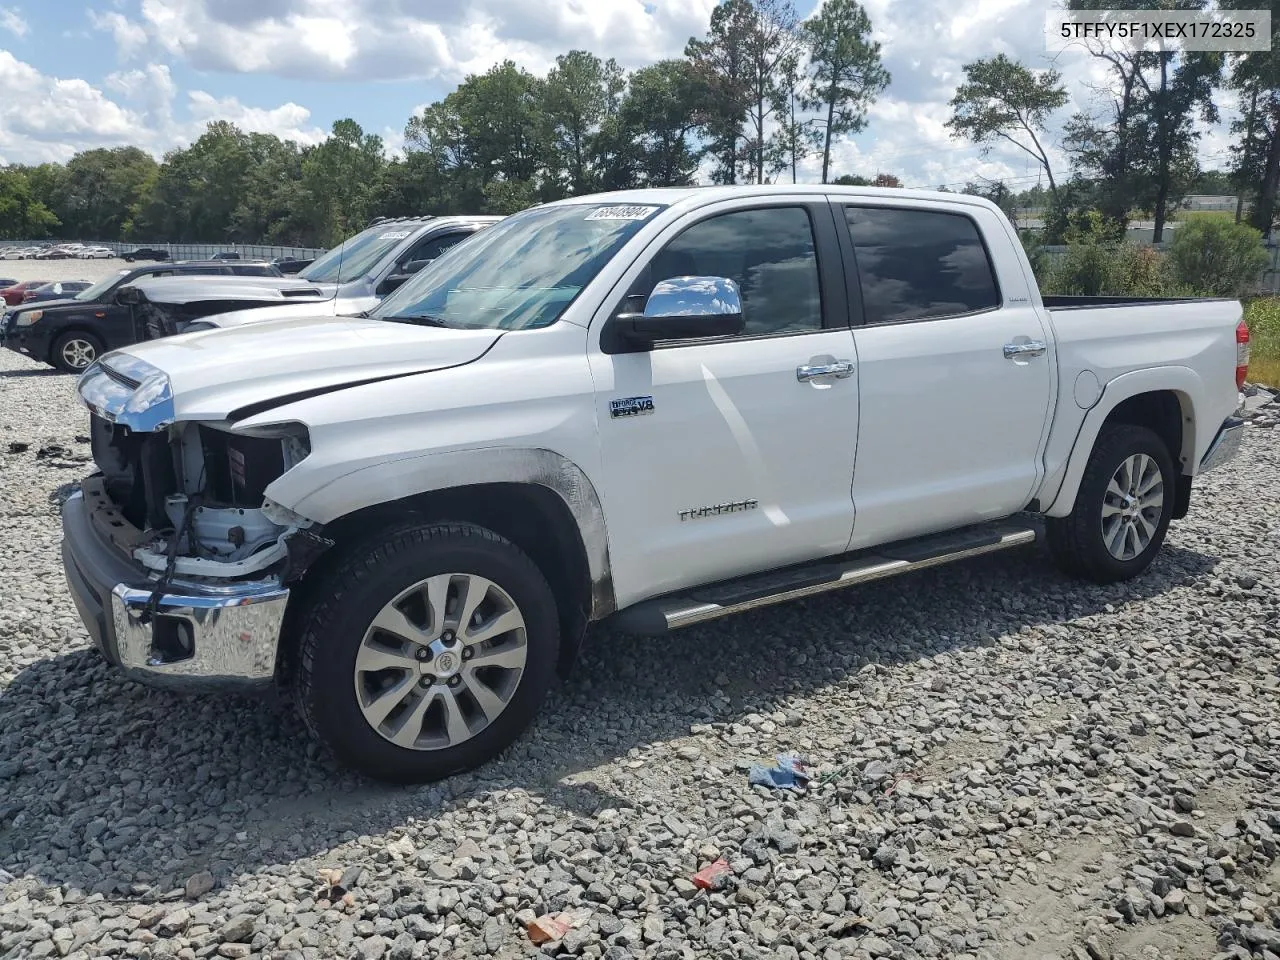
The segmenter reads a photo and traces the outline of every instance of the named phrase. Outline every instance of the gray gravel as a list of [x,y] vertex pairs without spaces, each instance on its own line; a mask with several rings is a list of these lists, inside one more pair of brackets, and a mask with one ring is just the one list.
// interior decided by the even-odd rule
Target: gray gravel
[[[425,788],[389,788],[345,774],[308,742],[287,706],[237,699],[176,697],[123,681],[93,655],[61,581],[56,504],[89,467],[71,380],[6,353],[0,360],[0,534],[7,577],[0,613],[0,957],[421,958],[425,957],[758,958],[838,960],[845,957],[1140,958],[1280,957],[1280,681],[1280,538],[1280,407],[1262,405],[1241,459],[1200,483],[1193,508],[1147,577],[1109,589],[1064,581],[1039,550],[1005,555],[762,612],[659,641],[602,636],[526,738],[484,771]],[[796,750],[828,777],[804,795],[747,786],[746,767]],[[555,944],[534,947],[524,924],[559,910],[576,924]],[[718,856],[732,864],[733,883],[710,894],[687,881]]]

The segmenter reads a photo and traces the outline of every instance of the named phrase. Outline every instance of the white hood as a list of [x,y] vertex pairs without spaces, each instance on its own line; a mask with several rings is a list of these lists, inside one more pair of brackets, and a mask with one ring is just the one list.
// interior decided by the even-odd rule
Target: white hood
[[499,330],[459,330],[380,320],[334,317],[312,317],[198,332],[141,343],[105,356],[102,363],[110,368],[113,358],[125,353],[167,374],[176,420],[218,420],[244,407],[298,394],[343,387],[365,381],[430,371],[469,363],[484,354],[503,333]]

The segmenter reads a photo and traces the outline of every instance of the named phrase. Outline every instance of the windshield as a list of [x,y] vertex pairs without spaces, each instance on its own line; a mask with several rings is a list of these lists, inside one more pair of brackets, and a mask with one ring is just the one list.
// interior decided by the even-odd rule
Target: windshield
[[312,282],[335,283],[344,278],[350,279],[364,275],[392,248],[412,235],[418,227],[387,223],[374,226],[346,240],[340,245],[326,252],[298,274],[300,278]]
[[381,319],[420,322],[451,327],[514,330],[552,325],[605,264],[661,207],[656,205],[634,206],[574,204],[533,208],[490,227],[442,255],[378,305],[370,315]]
[[107,293],[121,278],[129,273],[130,269],[123,269],[113,273],[109,274],[97,282],[76,294],[74,299],[81,301],[94,301]]

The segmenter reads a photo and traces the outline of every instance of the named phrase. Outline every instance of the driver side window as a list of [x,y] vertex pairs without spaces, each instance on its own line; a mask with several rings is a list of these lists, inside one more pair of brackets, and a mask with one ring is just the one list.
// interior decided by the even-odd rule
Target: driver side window
[[444,252],[470,235],[471,234],[464,232],[439,235],[432,237],[411,248],[409,252],[401,258],[399,264],[401,268],[412,261],[427,260],[433,260],[437,258]]
[[655,285],[660,281],[683,276],[724,276],[737,282],[743,303],[744,329],[740,336],[766,336],[814,332],[822,329],[822,307],[815,238],[807,209],[797,206],[744,210],[716,215],[687,228],[654,257],[628,299],[640,309]]

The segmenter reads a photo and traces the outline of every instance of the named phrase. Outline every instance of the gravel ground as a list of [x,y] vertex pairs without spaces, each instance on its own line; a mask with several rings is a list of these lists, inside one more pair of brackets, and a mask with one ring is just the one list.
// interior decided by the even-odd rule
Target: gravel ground
[[48,282],[71,280],[95,282],[111,272],[142,264],[130,264],[119,258],[84,260],[74,259],[42,261],[38,260],[0,261],[0,277],[14,279],[18,281],[41,280]]
[[[1114,589],[1066,582],[1038,549],[1006,554],[774,609],[656,641],[600,636],[576,676],[558,688],[535,729],[499,761],[472,775],[424,788],[390,788],[343,773],[310,744],[287,707],[272,702],[170,696],[121,680],[92,653],[62,584],[55,506],[89,465],[71,380],[7,353],[0,360],[0,532],[8,578],[0,619],[0,956],[363,958],[575,956],[612,960],[744,957],[837,960],[844,957],[1181,958],[1280,957],[1280,702],[1276,652],[1280,643],[1280,431],[1272,414],[1252,429],[1241,458],[1200,483],[1193,508],[1147,576]],[[803,795],[748,786],[745,768],[795,750],[830,775]],[[547,911],[571,911],[577,925],[552,946],[533,946],[524,924]],[[727,889],[701,892],[689,878],[719,856],[735,871]]]

